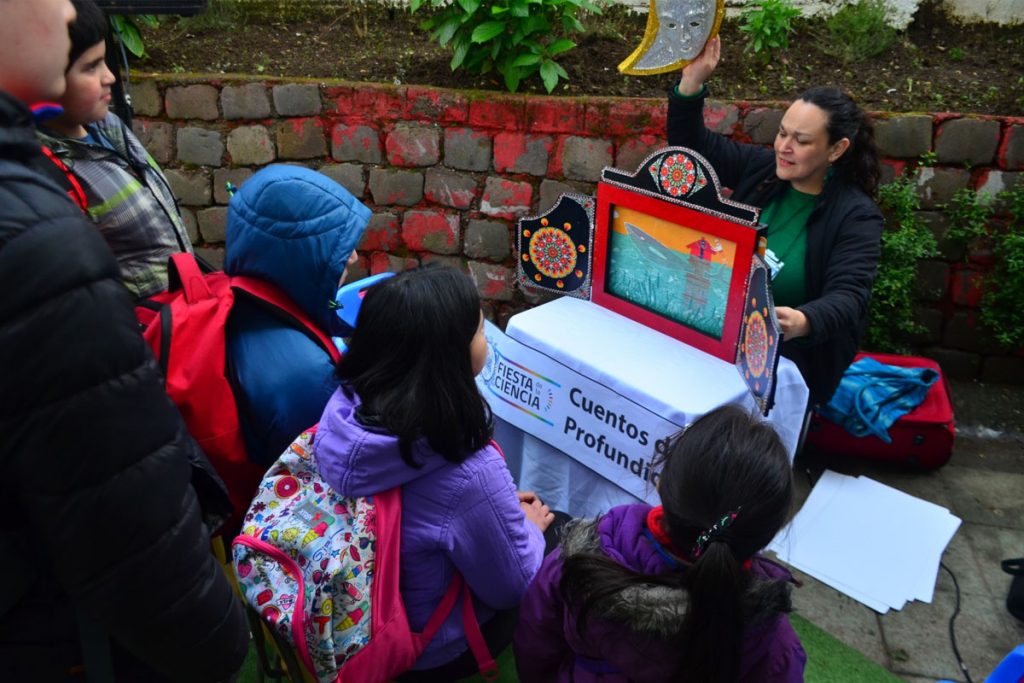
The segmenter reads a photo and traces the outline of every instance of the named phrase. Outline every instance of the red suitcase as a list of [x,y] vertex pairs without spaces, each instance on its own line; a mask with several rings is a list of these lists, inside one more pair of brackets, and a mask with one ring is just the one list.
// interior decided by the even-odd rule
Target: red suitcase
[[939,379],[930,387],[925,399],[920,405],[894,423],[889,432],[892,441],[889,445],[875,436],[856,437],[840,426],[816,414],[812,417],[806,440],[807,447],[819,452],[898,463],[926,469],[933,469],[944,465],[952,455],[955,432],[953,411],[947,382],[938,364],[929,358],[886,354],[860,353],[855,360],[868,355],[881,363],[904,367],[925,367],[939,371]]

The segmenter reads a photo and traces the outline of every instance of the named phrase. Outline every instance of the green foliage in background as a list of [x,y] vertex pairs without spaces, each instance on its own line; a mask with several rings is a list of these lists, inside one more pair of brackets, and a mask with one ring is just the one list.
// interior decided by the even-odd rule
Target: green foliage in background
[[[989,195],[965,188],[955,194],[945,208],[950,220],[949,238],[967,247],[973,246],[990,250],[994,265],[983,275],[981,285],[982,292],[980,318],[983,325],[1000,345],[1012,350],[1024,347],[1024,282],[1024,184],[1018,184],[1015,188],[999,193],[994,203]],[[1005,223],[994,219],[998,214],[1005,214]],[[1005,207],[1003,211],[996,211],[997,206]]]
[[127,51],[136,57],[142,58],[147,56],[142,36],[140,30],[140,25],[152,29],[159,28],[159,21],[155,15],[114,15],[109,17],[113,36],[117,38]]
[[568,79],[568,73],[555,59],[577,45],[565,36],[585,30],[578,17],[583,11],[600,14],[600,7],[587,0],[411,0],[411,10],[415,12],[422,7],[430,7],[434,12],[421,24],[442,47],[452,47],[451,70],[462,68],[479,75],[495,71],[502,75],[509,91],[516,92],[521,81],[538,74],[549,94],[561,79]]
[[770,61],[777,51],[788,48],[788,38],[793,29],[793,20],[800,16],[801,12],[788,0],[748,0],[748,6],[740,16],[740,30],[748,35],[744,51],[755,54],[764,62]]
[[825,52],[839,59],[845,63],[854,63],[863,61],[887,51],[896,40],[896,30],[888,25],[886,8],[883,0],[859,0],[854,4],[848,4],[825,21],[825,30],[821,44]]
[[918,215],[920,201],[916,185],[916,174],[902,176],[879,189],[879,204],[886,217],[886,227],[881,238],[881,252],[876,279],[873,286],[869,308],[865,347],[876,351],[906,353],[911,336],[923,330],[914,319],[914,293],[918,272],[918,260],[935,256],[938,252],[935,237]]

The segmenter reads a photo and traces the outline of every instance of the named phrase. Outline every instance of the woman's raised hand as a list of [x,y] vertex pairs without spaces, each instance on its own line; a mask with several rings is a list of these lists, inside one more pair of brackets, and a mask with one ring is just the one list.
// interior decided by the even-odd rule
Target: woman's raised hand
[[715,70],[720,60],[721,48],[721,37],[717,35],[706,43],[701,53],[691,62],[684,67],[678,89],[681,95],[693,95],[699,92],[705,82]]

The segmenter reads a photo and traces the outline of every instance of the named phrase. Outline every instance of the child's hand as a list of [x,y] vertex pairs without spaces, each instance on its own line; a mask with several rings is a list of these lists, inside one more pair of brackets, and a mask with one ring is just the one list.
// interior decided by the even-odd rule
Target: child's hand
[[554,520],[554,515],[550,510],[547,505],[543,504],[535,494],[531,492],[517,492],[520,501],[520,505],[528,521],[533,522],[543,533]]

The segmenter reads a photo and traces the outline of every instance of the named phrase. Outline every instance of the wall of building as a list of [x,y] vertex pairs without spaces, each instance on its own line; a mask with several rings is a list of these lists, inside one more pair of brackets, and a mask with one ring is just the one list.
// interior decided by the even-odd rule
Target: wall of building
[[[661,99],[574,98],[464,92],[409,86],[252,80],[204,80],[182,76],[137,76],[131,89],[136,113],[134,129],[167,173],[198,249],[212,262],[222,261],[228,196],[226,182],[239,186],[258,168],[276,162],[304,164],[337,180],[373,210],[373,218],[360,247],[362,273],[396,270],[436,260],[464,268],[474,279],[491,317],[501,322],[515,312],[538,302],[538,296],[515,286],[514,233],[517,218],[542,212],[567,190],[592,194],[603,166],[634,170],[646,155],[664,145],[666,103]],[[877,137],[888,179],[922,154],[933,153],[937,164],[922,171],[918,180],[923,218],[939,238],[942,256],[921,264],[917,315],[927,329],[917,341],[922,352],[938,359],[952,376],[1024,382],[1024,353],[1009,354],[984,337],[977,324],[979,297],[977,275],[986,267],[986,253],[965,255],[945,238],[949,225],[937,208],[961,188],[973,186],[993,193],[1024,181],[1024,119],[950,114],[882,114],[877,114]],[[717,101],[707,108],[706,119],[710,128],[744,141],[770,145],[785,105]]]

